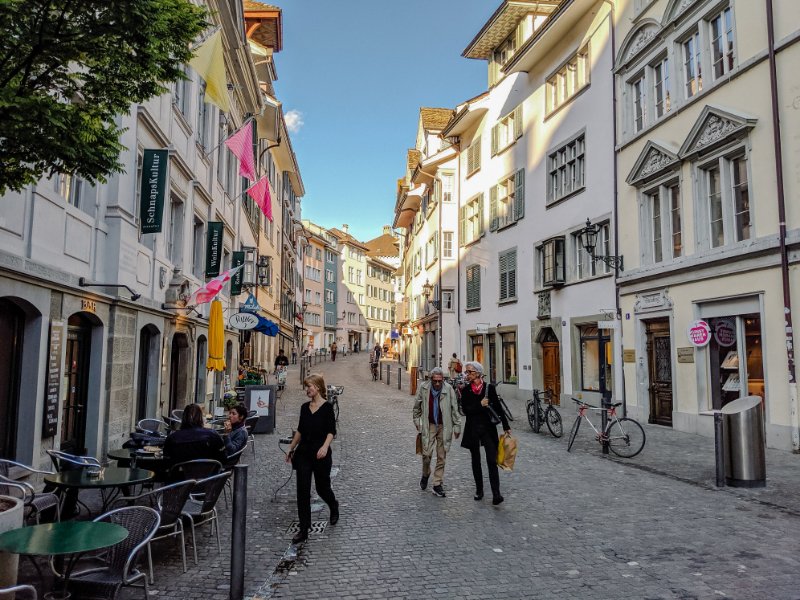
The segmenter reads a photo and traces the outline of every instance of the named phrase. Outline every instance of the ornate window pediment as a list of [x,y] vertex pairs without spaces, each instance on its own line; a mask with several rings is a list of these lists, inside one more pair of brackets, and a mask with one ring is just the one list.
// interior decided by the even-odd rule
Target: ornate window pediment
[[729,142],[746,136],[756,123],[758,119],[735,114],[706,105],[678,153],[681,159],[705,153]]
[[657,37],[661,29],[661,25],[655,19],[646,19],[638,26],[629,32],[622,44],[617,60],[616,69],[618,70],[632,62],[635,58],[646,50]]
[[678,154],[652,141],[648,141],[625,181],[630,185],[638,186],[668,171],[678,169],[681,161]]
[[685,13],[694,5],[698,4],[702,0],[670,0],[666,10],[665,9],[664,17],[662,21],[663,26],[666,26],[680,17]]

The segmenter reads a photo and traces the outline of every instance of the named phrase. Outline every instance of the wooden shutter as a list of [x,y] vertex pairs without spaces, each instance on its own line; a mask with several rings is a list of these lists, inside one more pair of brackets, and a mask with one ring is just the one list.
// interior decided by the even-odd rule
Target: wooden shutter
[[480,304],[481,288],[481,274],[479,265],[473,265],[473,307],[479,308],[481,303]]
[[460,209],[459,232],[459,245],[463,247],[466,243],[466,207],[462,206]]
[[514,135],[515,139],[516,139],[522,136],[523,129],[522,116],[522,103],[514,109]]
[[491,130],[491,155],[493,156],[497,154],[498,150],[498,132],[499,124],[495,124]]
[[507,253],[507,271],[508,293],[508,298],[516,298],[516,262],[517,264],[516,255],[516,250],[512,250]]
[[499,223],[498,214],[497,185],[490,187],[490,231],[497,231]]
[[508,266],[507,253],[501,253],[499,256],[499,300],[502,301],[508,298]]
[[475,237],[478,237],[483,234],[484,230],[484,193],[480,193],[478,200],[478,210],[479,220],[478,235]]
[[514,204],[515,220],[518,220],[524,217],[524,168],[519,170],[515,174],[515,187]]

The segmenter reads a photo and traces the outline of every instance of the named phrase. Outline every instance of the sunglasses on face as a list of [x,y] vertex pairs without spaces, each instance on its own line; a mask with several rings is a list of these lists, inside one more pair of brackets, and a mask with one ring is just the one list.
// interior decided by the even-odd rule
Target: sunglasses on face
[[465,373],[470,374],[475,374],[478,372],[475,370],[466,370]]

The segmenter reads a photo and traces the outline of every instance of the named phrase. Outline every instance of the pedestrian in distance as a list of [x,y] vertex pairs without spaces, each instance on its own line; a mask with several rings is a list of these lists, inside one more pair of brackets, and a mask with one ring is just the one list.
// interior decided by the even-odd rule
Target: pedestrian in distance
[[381,349],[380,345],[376,343],[373,350],[374,354],[375,361],[379,363],[381,356]]
[[478,501],[482,499],[484,490],[480,456],[480,449],[483,445],[494,505],[502,503],[504,499],[500,492],[497,462],[497,453],[499,441],[496,424],[492,424],[490,406],[500,419],[504,431],[510,434],[510,427],[504,411],[500,405],[495,386],[483,380],[484,370],[480,362],[468,361],[463,365],[467,383],[461,390],[462,409],[465,415],[465,426],[461,446],[470,450],[472,467],[476,489],[474,500]]
[[420,489],[426,490],[431,472],[431,465],[434,446],[436,450],[436,464],[433,476],[433,493],[441,498],[446,496],[443,486],[443,479],[447,453],[450,448],[452,438],[458,439],[461,432],[461,419],[458,409],[458,401],[454,389],[444,381],[444,372],[439,366],[430,371],[430,379],[422,383],[418,388],[414,403],[412,417],[417,430],[420,434],[422,451],[422,476],[420,480]]
[[298,510],[299,530],[292,540],[295,545],[306,541],[311,524],[311,480],[313,475],[317,493],[329,506],[330,514],[329,521],[332,526],[339,521],[339,505],[331,486],[332,453],[330,445],[336,434],[336,418],[331,404],[327,402],[324,378],[318,374],[309,374],[303,383],[308,401],[301,406],[299,424],[290,444],[286,459],[296,471],[297,504]]
[[450,379],[455,379],[456,375],[462,372],[463,368],[461,361],[458,358],[456,353],[453,353],[451,358],[448,364],[448,368],[449,374]]
[[292,364],[297,364],[297,351],[296,347],[293,346],[291,352],[291,360]]
[[334,361],[336,360],[336,356],[338,348],[336,342],[332,342],[330,348],[331,356],[331,360]]
[[289,363],[283,349],[279,349],[278,355],[275,359],[274,364],[276,371],[281,367],[287,367]]

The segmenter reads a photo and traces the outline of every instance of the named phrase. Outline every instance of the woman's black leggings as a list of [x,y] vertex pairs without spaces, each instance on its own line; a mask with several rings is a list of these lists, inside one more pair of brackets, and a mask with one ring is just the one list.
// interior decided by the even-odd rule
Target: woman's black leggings
[[498,442],[493,441],[490,436],[481,436],[480,445],[470,448],[472,469],[477,493],[483,493],[483,480],[480,456],[480,447],[483,446],[485,453],[490,485],[493,496],[500,496],[499,481],[499,474],[497,464],[497,448]]
[[311,527],[311,504],[310,499],[312,474],[314,478],[317,493],[321,499],[327,503],[330,508],[334,507],[337,503],[331,484],[330,476],[332,464],[332,452],[329,451],[327,457],[323,459],[317,459],[313,457],[298,457],[295,461],[297,489],[297,501],[299,524],[300,528],[307,530]]

